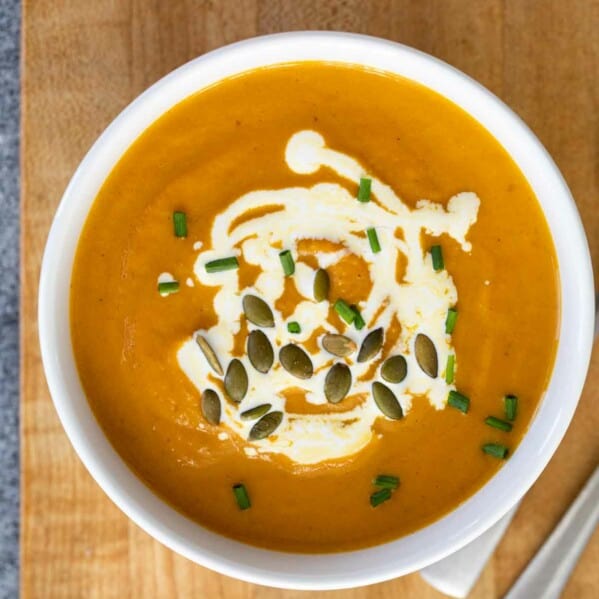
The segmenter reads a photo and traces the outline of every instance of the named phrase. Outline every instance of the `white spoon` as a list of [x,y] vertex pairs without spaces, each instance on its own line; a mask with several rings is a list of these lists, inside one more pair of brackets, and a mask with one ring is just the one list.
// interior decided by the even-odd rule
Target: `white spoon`
[[597,467],[583,489],[550,536],[507,594],[503,599],[558,599],[572,572],[583,550],[595,529],[599,520],[599,467]]
[[517,504],[495,524],[484,533],[461,549],[445,558],[421,570],[420,575],[428,584],[445,594],[454,597],[461,598],[466,597],[474,585],[492,553],[503,536],[518,508],[519,504]]

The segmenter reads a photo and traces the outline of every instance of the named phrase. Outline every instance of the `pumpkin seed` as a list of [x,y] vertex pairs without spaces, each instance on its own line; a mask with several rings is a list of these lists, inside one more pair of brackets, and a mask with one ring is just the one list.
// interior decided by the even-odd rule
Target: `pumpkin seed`
[[262,373],[267,373],[273,365],[274,359],[274,354],[272,346],[266,335],[260,330],[252,330],[248,337],[247,346],[248,357],[253,367],[258,371]]
[[243,298],[242,303],[245,316],[249,321],[258,326],[269,328],[274,326],[274,319],[272,311],[266,302],[254,295],[245,295]]
[[274,411],[262,416],[253,426],[249,434],[248,439],[254,441],[264,439],[273,433],[281,423],[283,418],[283,413],[279,411]]
[[316,273],[314,280],[313,288],[313,292],[314,298],[317,302],[320,302],[328,299],[330,287],[330,281],[328,273],[325,269],[320,268]]
[[372,384],[372,391],[375,403],[382,413],[386,416],[391,419],[397,420],[403,418],[403,411],[399,402],[394,393],[384,384],[377,381]]
[[345,398],[351,386],[352,380],[351,372],[348,366],[342,363],[335,363],[327,374],[325,378],[324,390],[325,396],[328,402],[334,404],[338,403]]
[[202,393],[201,402],[201,410],[204,417],[210,424],[217,425],[220,423],[221,411],[221,405],[220,400],[216,392],[211,389],[207,389]]
[[384,362],[381,368],[381,375],[384,380],[391,383],[399,383],[403,381],[407,374],[407,363],[405,358],[400,355],[396,355],[389,358]]
[[247,393],[249,382],[246,370],[240,360],[235,358],[229,364],[224,379],[224,385],[226,392],[231,399],[232,400],[237,403],[241,402]]
[[294,344],[287,344],[279,351],[279,359],[283,367],[291,374],[301,379],[309,379],[313,374],[313,367],[311,359],[303,349]]
[[267,404],[263,404],[256,406],[241,413],[240,416],[242,420],[254,420],[261,417],[265,414],[271,409],[272,405],[268,403]]
[[416,336],[414,348],[416,360],[421,369],[429,376],[432,378],[436,378],[438,373],[438,361],[437,352],[434,344],[430,338],[421,333]]
[[323,336],[322,341],[323,348],[328,352],[339,357],[345,357],[353,353],[357,348],[356,343],[346,336],[339,334],[328,333]]
[[370,332],[363,341],[358,354],[357,361],[360,362],[364,362],[369,360],[375,356],[380,350],[383,344],[383,330],[381,327]]
[[198,334],[196,337],[196,342],[200,348],[204,355],[207,361],[211,367],[219,376],[223,376],[224,372],[222,367],[214,351],[208,342],[203,336]]

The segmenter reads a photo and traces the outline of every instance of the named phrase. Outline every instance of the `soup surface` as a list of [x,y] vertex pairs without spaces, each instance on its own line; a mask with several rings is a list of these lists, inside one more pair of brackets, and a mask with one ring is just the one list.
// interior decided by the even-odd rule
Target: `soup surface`
[[404,79],[355,67],[304,62],[252,71],[193,95],[170,110],[144,132],[120,160],[98,193],[80,238],[71,283],[72,342],[81,380],[95,415],[115,449],[149,487],[188,517],[218,532],[252,544],[290,551],[339,551],[381,543],[419,529],[452,510],[482,486],[518,446],[544,393],[554,360],[559,309],[557,264],[550,234],[537,200],[517,167],[492,136],[458,107],[427,89]]

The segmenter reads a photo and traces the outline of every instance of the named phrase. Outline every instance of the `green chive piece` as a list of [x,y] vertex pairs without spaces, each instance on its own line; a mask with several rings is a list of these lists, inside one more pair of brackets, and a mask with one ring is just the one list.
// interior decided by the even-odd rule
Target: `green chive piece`
[[297,334],[301,332],[301,328],[300,324],[296,321],[292,321],[287,324],[287,328],[288,332],[293,334]]
[[507,447],[501,444],[492,443],[488,443],[482,446],[483,452],[494,457],[501,459],[506,459],[507,455],[508,455],[509,451]]
[[485,424],[492,427],[503,431],[508,432],[512,430],[512,425],[508,422],[502,420],[493,416],[490,416],[485,419]]
[[179,282],[175,281],[168,281],[164,282],[158,282],[158,292],[162,294],[170,294],[175,293],[179,291]]
[[360,180],[357,198],[359,202],[369,202],[370,200],[371,189],[372,179],[365,177],[361,177]]
[[240,509],[243,510],[250,508],[251,504],[249,496],[245,487],[243,484],[237,484],[232,487],[235,498]]
[[457,391],[452,390],[449,392],[447,404],[454,408],[455,408],[464,413],[468,413],[470,401],[469,398],[465,396]]
[[285,276],[290,276],[294,274],[295,270],[295,264],[290,250],[285,250],[279,253],[279,257],[282,265]]
[[514,421],[516,417],[517,413],[518,403],[518,398],[514,395],[509,394],[504,397],[504,407],[506,419],[510,421]]
[[452,334],[455,328],[457,320],[458,314],[457,310],[454,308],[450,308],[447,313],[445,325],[445,330],[446,334]]
[[179,211],[173,212],[173,217],[174,233],[176,237],[183,238],[187,237],[187,230],[186,213]]
[[383,488],[378,490],[371,494],[370,499],[370,503],[372,507],[376,507],[382,503],[390,499],[392,494],[392,488]]
[[381,251],[379,240],[375,228],[368,228],[366,232],[371,249],[373,253],[377,253]]
[[205,264],[205,268],[208,273],[213,273],[236,269],[240,266],[237,259],[235,256],[225,258],[217,259],[209,262]]
[[354,311],[355,315],[354,321],[353,323],[356,330],[361,330],[366,324],[360,312],[356,306],[355,305],[351,305],[351,309]]
[[373,485],[379,487],[388,489],[392,489],[394,490],[398,488],[400,482],[398,477],[391,475],[377,475],[373,481]]
[[342,299],[337,299],[334,305],[334,309],[338,314],[346,323],[351,325],[355,320],[356,316],[356,312]]
[[444,269],[444,262],[443,258],[442,249],[440,245],[435,245],[430,248],[432,259],[433,267],[436,272],[438,272]]
[[451,384],[454,382],[455,360],[455,354],[450,354],[447,358],[445,373],[445,380],[447,384]]

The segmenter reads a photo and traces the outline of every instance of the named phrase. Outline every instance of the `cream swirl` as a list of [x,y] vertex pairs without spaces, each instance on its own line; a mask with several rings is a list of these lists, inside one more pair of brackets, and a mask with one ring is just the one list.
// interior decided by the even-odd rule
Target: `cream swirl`
[[[275,350],[290,342],[301,344],[319,327],[351,336],[359,346],[369,331],[378,326],[388,330],[395,316],[401,324],[401,331],[389,355],[401,354],[407,359],[408,373],[402,383],[392,386],[405,414],[409,413],[413,396],[425,395],[435,408],[443,409],[451,386],[442,377],[430,378],[417,365],[414,354],[414,341],[418,333],[424,333],[435,343],[441,372],[452,349],[451,337],[445,334],[446,311],[457,302],[458,294],[450,273],[433,269],[430,254],[421,246],[421,233],[450,235],[466,253],[472,249],[465,237],[477,218],[480,199],[472,192],[462,192],[450,198],[446,206],[421,199],[412,210],[390,188],[367,171],[354,158],[326,147],[323,136],[313,131],[301,131],[290,137],[285,154],[287,165],[298,174],[310,174],[325,166],[353,183],[365,176],[372,178],[372,194],[376,201],[360,203],[341,185],[329,183],[282,189],[253,191],[237,199],[213,219],[209,249],[199,252],[194,268],[195,277],[202,285],[220,287],[213,300],[218,324],[202,332],[225,365],[232,356],[234,336],[240,329],[243,294],[252,293],[264,299],[274,311],[275,327],[264,330]],[[297,380],[277,362],[266,375],[254,370],[245,356],[241,360],[249,375],[249,391],[239,406],[224,402],[222,425],[246,439],[252,423],[241,420],[239,413],[264,402],[285,413],[284,420],[272,437],[252,443],[258,453],[273,452],[284,454],[298,464],[312,464],[353,454],[363,448],[373,437],[372,424],[381,414],[370,396],[372,380],[361,380],[371,364],[350,362],[353,380],[351,394],[363,394],[367,399],[349,411],[319,414],[286,414],[283,390],[300,387],[311,404],[327,404],[322,391],[327,370],[334,361],[328,353],[320,351],[311,355],[315,373],[309,380]],[[297,243],[304,239],[330,240],[343,247],[340,251],[315,253],[319,266],[327,268],[353,252],[367,263],[372,286],[368,299],[360,308],[367,327],[360,331],[336,331],[328,321],[328,302],[317,303],[311,298],[315,270],[303,262],[297,262],[293,281],[302,298],[290,319],[301,323],[301,334],[289,334],[286,321],[273,307],[284,291],[284,279],[278,254],[282,246],[297,255]],[[180,367],[200,391],[208,385],[210,369],[192,337],[183,343],[177,355]],[[239,289],[238,270],[207,274],[205,264],[211,260],[236,253],[262,270],[252,288]],[[362,232],[369,227],[375,228],[383,251],[374,254]],[[395,280],[396,260],[403,256],[407,265],[402,282]],[[274,211],[253,217],[251,213],[268,205]]]

